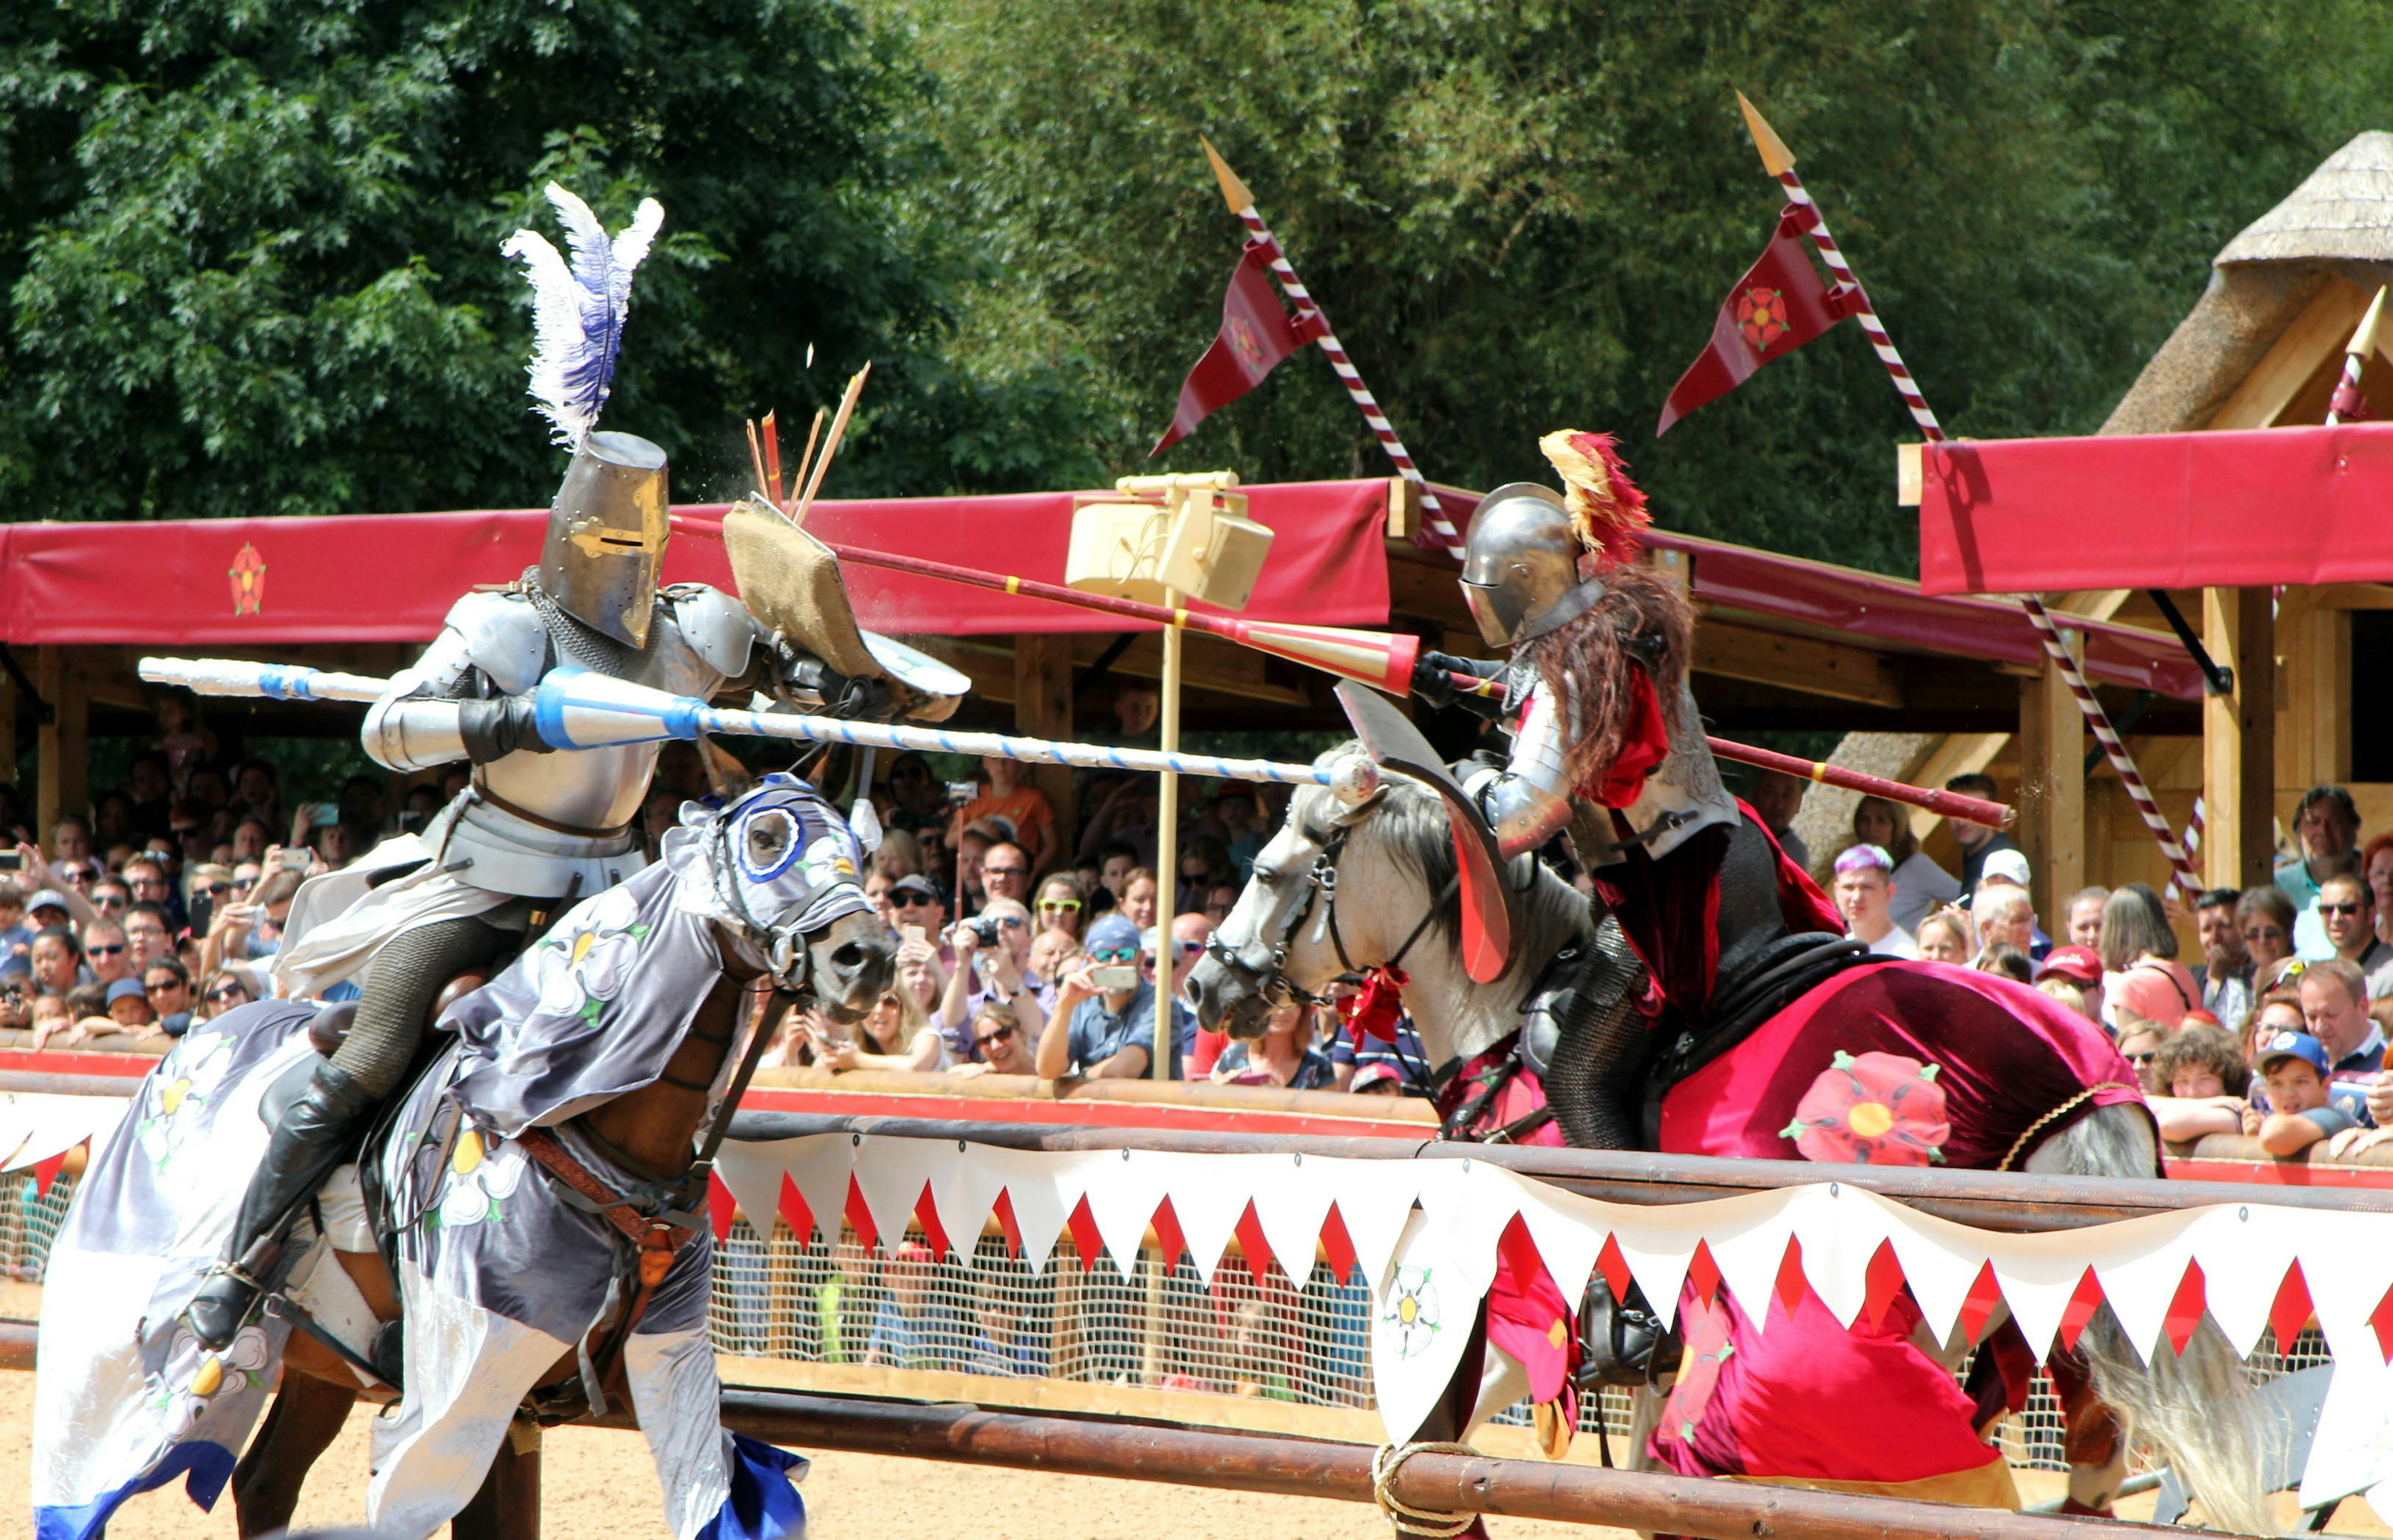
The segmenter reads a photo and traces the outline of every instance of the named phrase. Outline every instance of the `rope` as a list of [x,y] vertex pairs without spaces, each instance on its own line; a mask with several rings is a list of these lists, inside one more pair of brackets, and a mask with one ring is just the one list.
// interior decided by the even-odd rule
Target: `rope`
[[2137,1086],[2120,1082],[2104,1081],[2086,1088],[2037,1119],[2021,1133],[1994,1170],[2008,1171],[2033,1141],[2045,1128],[2103,1091],[2139,1090]]
[[[2026,594],[2019,601],[2086,723],[2172,869],[2175,882],[2189,893],[2200,893],[2200,879],[2176,831],[2163,814],[2040,597]],[[1817,206],[1791,166],[1777,176],[1790,201],[1813,212],[1810,237],[1837,281],[1851,286],[1856,319],[1924,437],[1930,442],[1945,442],[1948,437],[1907,368],[1863,287],[1818,215]]]
[[1402,477],[1419,489],[1427,538],[1418,543],[1443,546],[1459,561],[1464,555],[1462,536],[1443,511],[1442,506],[1340,343],[1329,329],[1326,316],[1303,284],[1252,203],[1239,210],[1237,215],[1268,260],[1272,273],[1301,313],[1308,311],[1317,319],[1321,329],[1316,340],[1344,388]]
[[1455,1540],[1471,1527],[1479,1516],[1470,1511],[1442,1512],[1413,1507],[1395,1496],[1393,1486],[1404,1463],[1415,1455],[1428,1453],[1479,1457],[1482,1453],[1467,1442],[1417,1442],[1401,1445],[1382,1444],[1373,1454],[1371,1471],[1374,1498],[1399,1540],[1420,1536],[1422,1540]]

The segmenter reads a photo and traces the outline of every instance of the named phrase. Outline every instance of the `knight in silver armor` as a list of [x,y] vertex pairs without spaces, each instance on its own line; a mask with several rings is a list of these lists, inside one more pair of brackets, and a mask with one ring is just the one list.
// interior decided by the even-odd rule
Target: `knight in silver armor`
[[[1435,704],[1466,704],[1487,711],[1484,699],[1458,689],[1449,676],[1460,673],[1504,681],[1499,719],[1512,735],[1505,764],[1482,766],[1464,780],[1494,830],[1506,859],[1538,848],[1567,829],[1582,863],[1593,868],[1619,861],[1624,842],[1639,843],[1658,859],[1706,828],[1736,824],[1740,816],[1706,744],[1696,710],[1681,677],[1660,704],[1668,750],[1625,804],[1615,804],[1627,827],[1624,836],[1590,788],[1576,784],[1568,768],[1572,748],[1584,730],[1577,700],[1560,697],[1528,654],[1532,645],[1574,624],[1616,626],[1634,606],[1604,602],[1644,576],[1604,572],[1562,495],[1539,484],[1513,482],[1484,499],[1471,524],[1460,582],[1465,599],[1489,647],[1511,649],[1511,661],[1496,663],[1425,652],[1416,669],[1416,690]],[[1616,644],[1637,658],[1641,638],[1628,634]]]
[[[813,580],[811,600],[769,629],[739,601],[704,584],[659,586],[670,527],[668,462],[660,446],[630,434],[597,431],[634,268],[663,215],[651,202],[613,243],[576,241],[573,273],[540,236],[520,230],[506,250],[526,259],[543,319],[531,389],[572,456],[550,513],[540,563],[504,591],[468,593],[453,606],[438,638],[367,711],[362,745],[375,762],[401,774],[468,763],[472,779],[419,836],[401,836],[300,889],[274,969],[278,994],[306,998],[348,979],[362,991],[346,1037],[283,1109],[239,1213],[223,1262],[203,1284],[187,1312],[196,1337],[223,1351],[288,1261],[294,1214],[353,1151],[378,1105],[405,1083],[442,987],[469,971],[490,972],[553,915],[632,876],[647,863],[640,817],[660,749],[655,742],[581,750],[553,750],[539,732],[532,694],[550,669],[569,665],[696,698],[850,715],[944,715],[970,682],[921,659],[931,678],[906,674],[906,650],[856,630],[829,551],[772,514],[776,560]],[[577,234],[596,227],[586,206],[554,186],[548,195]],[[592,293],[612,295],[611,307],[582,304]]]

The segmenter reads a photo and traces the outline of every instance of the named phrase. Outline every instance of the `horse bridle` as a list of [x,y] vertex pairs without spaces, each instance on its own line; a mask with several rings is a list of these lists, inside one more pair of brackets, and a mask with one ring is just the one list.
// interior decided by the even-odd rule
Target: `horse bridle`
[[1205,941],[1205,953],[1248,984],[1255,994],[1272,1005],[1328,1006],[1329,998],[1297,987],[1285,972],[1288,948],[1318,902],[1324,907],[1315,935],[1326,931],[1343,971],[1329,981],[1332,985],[1360,983],[1373,971],[1396,970],[1442,908],[1458,892],[1459,873],[1432,901],[1393,955],[1371,971],[1356,967],[1344,946],[1337,918],[1338,864],[1353,825],[1340,825],[1329,835],[1307,872],[1305,895],[1277,939],[1272,943],[1269,968],[1257,968],[1216,933]]

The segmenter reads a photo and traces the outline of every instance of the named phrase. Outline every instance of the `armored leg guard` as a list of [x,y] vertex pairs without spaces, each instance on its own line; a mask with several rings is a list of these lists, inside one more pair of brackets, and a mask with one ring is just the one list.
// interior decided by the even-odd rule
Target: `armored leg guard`
[[228,1251],[229,1264],[207,1276],[188,1309],[187,1317],[196,1337],[212,1351],[224,1351],[257,1305],[267,1279],[278,1264],[291,1218],[337,1166],[351,1157],[356,1138],[377,1107],[380,1098],[330,1062],[318,1064],[308,1086],[287,1108],[245,1194]]

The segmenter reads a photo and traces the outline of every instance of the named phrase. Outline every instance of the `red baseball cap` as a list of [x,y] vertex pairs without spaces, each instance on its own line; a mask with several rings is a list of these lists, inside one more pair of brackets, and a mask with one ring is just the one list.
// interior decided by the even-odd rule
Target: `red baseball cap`
[[2101,959],[2092,949],[2080,946],[2069,945],[2055,947],[2046,958],[2035,977],[2039,981],[2049,976],[2058,976],[2088,988],[2101,982],[2104,971]]

